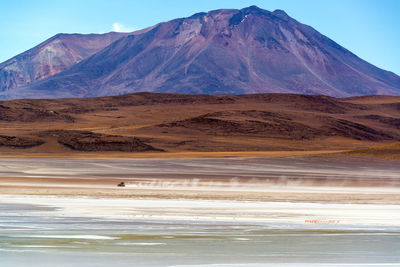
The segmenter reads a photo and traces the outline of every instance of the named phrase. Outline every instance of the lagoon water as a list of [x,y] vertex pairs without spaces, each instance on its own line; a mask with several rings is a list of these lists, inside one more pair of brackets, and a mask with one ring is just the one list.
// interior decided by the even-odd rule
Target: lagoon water
[[[384,162],[373,164],[309,160],[275,159],[140,159],[90,159],[1,159],[0,167],[0,267],[93,266],[318,266],[400,266],[400,206],[398,200],[400,178],[398,165]],[[163,198],[140,197],[137,192],[151,191],[164,193]],[[278,196],[273,199],[259,199],[250,197],[267,191]],[[312,194],[337,196],[320,202],[308,197]],[[349,180],[360,185],[370,183],[370,187],[340,186]],[[123,189],[117,189],[116,184],[123,176],[128,186]],[[174,192],[190,192],[187,198],[177,198]],[[327,183],[326,186],[311,187],[314,183]],[[298,184],[305,179],[313,183],[304,185]],[[175,179],[175,183],[165,183],[169,179]],[[198,193],[203,193],[203,197],[195,198]],[[333,181],[337,181],[332,187],[328,184]],[[288,194],[293,198],[290,202],[287,198]],[[115,179],[109,184],[106,179]],[[293,185],[285,183],[293,180]],[[389,186],[378,187],[382,183]]]
[[[155,266],[369,266],[400,266],[400,227],[381,226],[381,227],[327,224],[315,225],[234,222],[230,221],[196,221],[160,220],[149,218],[139,218],[123,219],[119,218],[58,216],[60,210],[53,206],[13,203],[0,201],[0,266]],[[49,216],[54,212],[55,216]]]

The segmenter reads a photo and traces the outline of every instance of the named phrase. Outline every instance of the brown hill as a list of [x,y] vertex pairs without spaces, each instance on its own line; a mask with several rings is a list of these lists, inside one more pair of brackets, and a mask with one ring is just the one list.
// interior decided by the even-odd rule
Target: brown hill
[[370,148],[354,150],[347,153],[351,155],[362,156],[367,156],[381,158],[385,159],[396,160],[400,159],[400,142],[399,142],[387,145],[383,145]]
[[112,151],[131,152],[162,151],[144,143],[139,139],[134,137],[129,137],[113,135],[108,135],[104,134],[94,133],[90,131],[68,130],[53,130],[51,131],[38,132],[38,136],[46,138],[49,137],[54,137],[57,141],[59,143],[73,150],[82,151]]
[[[400,97],[385,97],[375,96],[345,99],[322,96],[284,94],[230,95],[186,95],[139,93],[121,96],[79,99],[31,100],[17,100],[0,102],[0,144],[0,150],[4,153],[57,153],[74,153],[74,151],[110,151],[133,152],[149,151],[184,152],[207,151],[211,152],[226,151],[302,151],[350,150],[367,148],[392,143],[400,140],[400,129],[398,125],[400,118],[400,109],[396,108],[400,101]],[[14,150],[18,146],[26,149]]]

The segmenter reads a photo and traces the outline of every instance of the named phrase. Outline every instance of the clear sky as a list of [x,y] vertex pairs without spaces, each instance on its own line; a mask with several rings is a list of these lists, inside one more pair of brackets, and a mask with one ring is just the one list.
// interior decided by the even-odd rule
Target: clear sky
[[283,9],[292,17],[301,22],[309,25],[369,62],[381,68],[392,71],[400,76],[400,0],[248,0],[147,0],[143,1],[133,0],[14,0],[0,0],[0,63],[36,45],[58,33],[102,33],[110,31],[130,31],[139,29],[176,18],[189,16],[194,13],[223,8],[242,8],[253,5],[272,11],[276,9]]

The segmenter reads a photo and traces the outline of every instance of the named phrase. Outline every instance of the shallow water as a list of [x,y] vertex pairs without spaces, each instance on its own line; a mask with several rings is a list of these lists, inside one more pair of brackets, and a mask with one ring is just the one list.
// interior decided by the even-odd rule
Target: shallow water
[[[319,203],[261,202],[217,200],[139,199],[108,199],[79,197],[69,198],[50,196],[14,196],[0,195],[0,266],[31,266],[271,266],[400,266],[400,209],[398,205]],[[280,159],[144,159],[99,159],[85,160],[63,159],[1,159],[0,164],[0,178],[9,176],[27,179],[34,177],[55,178],[133,178],[174,178],[191,179],[192,183],[179,185],[207,190],[214,188],[216,184],[205,184],[206,188],[197,182],[203,178],[234,179],[229,190],[243,189],[243,185],[234,183],[238,179],[260,180],[277,179],[353,180],[392,183],[397,186],[400,179],[399,165],[390,163],[376,163],[372,164],[306,160]],[[142,184],[143,188],[167,187],[168,184]],[[379,193],[378,186],[359,190],[373,190]],[[318,219],[318,223],[308,223],[304,221]],[[257,190],[265,190],[256,183]],[[127,189],[134,185],[127,183]],[[255,190],[248,185],[247,190]]]
[[90,217],[46,216],[41,214],[58,214],[59,210],[53,206],[5,203],[0,203],[0,252],[1,266],[211,266],[264,266],[271,264],[293,266],[347,266],[365,266],[400,265],[400,227],[384,226],[308,225],[273,223],[256,223],[213,221],[192,221],[141,219],[125,219]]

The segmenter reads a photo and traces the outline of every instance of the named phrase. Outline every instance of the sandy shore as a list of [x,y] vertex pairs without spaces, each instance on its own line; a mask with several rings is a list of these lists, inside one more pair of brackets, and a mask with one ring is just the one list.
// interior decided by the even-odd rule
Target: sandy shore
[[[314,159],[288,159],[103,159],[82,160],[74,159],[3,159],[0,163],[0,201],[13,203],[47,205],[58,207],[60,212],[52,215],[107,217],[149,217],[162,219],[203,220],[217,218],[230,221],[237,220],[256,222],[271,222],[275,221],[306,224],[339,222],[349,224],[373,224],[396,225],[400,224],[400,198],[400,178],[397,165],[383,162],[379,163],[351,162]],[[126,183],[125,187],[116,187],[122,179]]]
[[[231,200],[311,202],[350,203],[391,204],[400,204],[400,171],[397,164],[382,162],[375,163],[338,161],[315,159],[288,158],[286,159],[85,159],[1,159],[0,164],[0,194],[77,196],[124,198],[141,198]],[[126,188],[120,188],[116,186],[122,179],[126,184]]]
[[274,158],[302,156],[312,156],[333,155],[340,153],[348,152],[351,150],[318,150],[270,151],[250,151],[228,152],[167,152],[169,153],[161,152],[139,152],[135,153],[119,152],[88,152],[82,153],[78,152],[60,153],[48,153],[32,152],[30,153],[12,150],[13,151],[2,151],[0,158],[48,158],[52,159],[56,158],[67,159],[71,158],[90,159],[109,159],[113,158],[120,159],[125,159],[129,158],[138,159],[172,159],[183,158],[194,159],[205,158],[203,159],[212,158],[263,158],[270,157]]
[[297,185],[293,183],[287,184],[252,181],[241,182],[237,180],[227,181],[207,179],[203,180],[193,179],[165,179],[161,180],[153,179],[127,179],[125,188],[115,187],[120,180],[114,178],[92,179],[29,178],[3,177],[0,182],[0,194],[59,196],[122,198],[133,199],[142,198],[204,200],[262,201],[275,202],[285,201],[300,202],[338,203],[361,204],[400,204],[400,187],[378,187],[366,186],[362,187],[350,186],[342,187],[338,186],[308,185]]
[[[330,218],[341,222],[361,224],[376,221],[389,225],[396,225],[400,223],[400,218],[394,217],[399,214],[400,194],[400,176],[397,165],[383,162],[379,163],[351,162],[314,159],[288,159],[110,159],[1,159],[0,164],[0,201],[27,204],[54,205],[68,216],[125,216],[157,216],[168,219],[219,218],[265,222],[273,220],[295,223],[313,223],[312,218]],[[125,187],[116,187],[122,179],[126,183]],[[80,214],[83,209],[90,212]],[[349,220],[348,214],[354,216]]]

